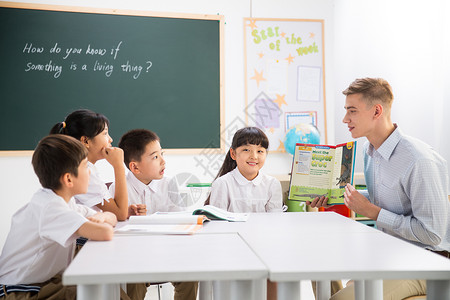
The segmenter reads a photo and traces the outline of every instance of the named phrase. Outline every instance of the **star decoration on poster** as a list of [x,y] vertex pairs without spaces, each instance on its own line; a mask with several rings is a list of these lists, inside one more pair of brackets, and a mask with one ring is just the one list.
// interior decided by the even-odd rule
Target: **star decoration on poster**
[[256,81],[258,88],[261,81],[266,81],[266,78],[263,77],[263,71],[259,72],[255,69],[255,71],[254,69],[255,75],[249,79],[257,80]]
[[258,26],[254,23],[256,23],[256,20],[251,20],[250,19],[249,24],[246,25],[249,26],[253,30]]
[[285,95],[282,95],[276,94],[276,99],[272,101],[278,104],[278,105],[280,109],[283,104],[286,105],[287,105],[287,104],[285,100]]
[[288,62],[289,64],[293,63],[295,57],[293,57],[289,52],[289,56],[286,58],[285,58]]
[[279,146],[277,150],[278,151],[282,152],[286,152],[283,141],[279,140]]

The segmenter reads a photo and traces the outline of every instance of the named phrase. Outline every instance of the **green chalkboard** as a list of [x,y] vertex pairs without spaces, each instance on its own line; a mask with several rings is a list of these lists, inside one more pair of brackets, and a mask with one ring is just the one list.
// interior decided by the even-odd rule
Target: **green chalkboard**
[[134,13],[94,13],[83,11],[62,11],[61,7],[48,9],[6,7],[0,3],[0,140],[0,150],[33,150],[40,139],[47,134],[53,124],[63,121],[65,116],[76,109],[87,108],[106,115],[110,121],[110,132],[116,146],[122,133],[134,128],[146,128],[154,131],[160,136],[162,145],[165,149],[185,149],[220,148],[221,110],[221,16],[211,16],[207,18],[143,15]]

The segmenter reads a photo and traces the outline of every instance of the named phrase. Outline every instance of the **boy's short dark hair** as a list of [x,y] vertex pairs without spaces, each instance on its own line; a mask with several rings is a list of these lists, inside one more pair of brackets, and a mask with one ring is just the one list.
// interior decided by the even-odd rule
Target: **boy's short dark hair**
[[70,136],[59,134],[53,134],[43,138],[38,144],[32,156],[32,164],[35,172],[38,177],[41,184],[44,188],[55,190],[61,188],[61,184],[60,179],[62,175],[69,173],[78,176],[78,168],[80,164],[87,156],[88,152],[81,142]]
[[129,131],[122,136],[119,142],[118,147],[124,150],[124,161],[128,169],[130,161],[140,161],[141,157],[144,153],[147,145],[152,142],[160,140],[156,133],[146,129],[135,129]]

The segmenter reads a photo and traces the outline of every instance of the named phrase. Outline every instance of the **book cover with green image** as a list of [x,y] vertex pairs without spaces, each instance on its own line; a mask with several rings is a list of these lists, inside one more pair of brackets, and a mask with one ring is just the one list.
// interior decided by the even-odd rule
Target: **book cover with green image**
[[344,188],[347,183],[353,184],[354,164],[356,153],[356,141],[351,142],[334,146],[328,145],[300,144],[296,144],[292,167],[289,193],[288,200],[305,201],[312,201],[315,197],[328,196],[328,204],[344,204],[343,196],[344,192]]

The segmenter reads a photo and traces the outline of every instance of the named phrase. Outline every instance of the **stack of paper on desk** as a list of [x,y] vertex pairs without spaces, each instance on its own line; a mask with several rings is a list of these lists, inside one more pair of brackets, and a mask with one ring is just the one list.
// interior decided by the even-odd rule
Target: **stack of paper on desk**
[[211,205],[206,205],[193,211],[177,212],[157,212],[148,216],[131,216],[127,224],[115,230],[116,234],[192,234],[201,229],[204,222],[211,220],[224,220],[232,222],[246,222],[250,214],[246,213],[235,213],[220,209]]
[[193,224],[202,225],[206,221],[210,220],[204,215],[194,215],[183,213],[164,213],[158,212],[151,215],[145,216],[131,216],[129,220],[129,224],[186,224],[195,225]]
[[115,230],[116,234],[192,234],[202,228],[203,222],[209,220],[203,215],[168,214],[153,214],[149,216],[131,216],[127,225]]

